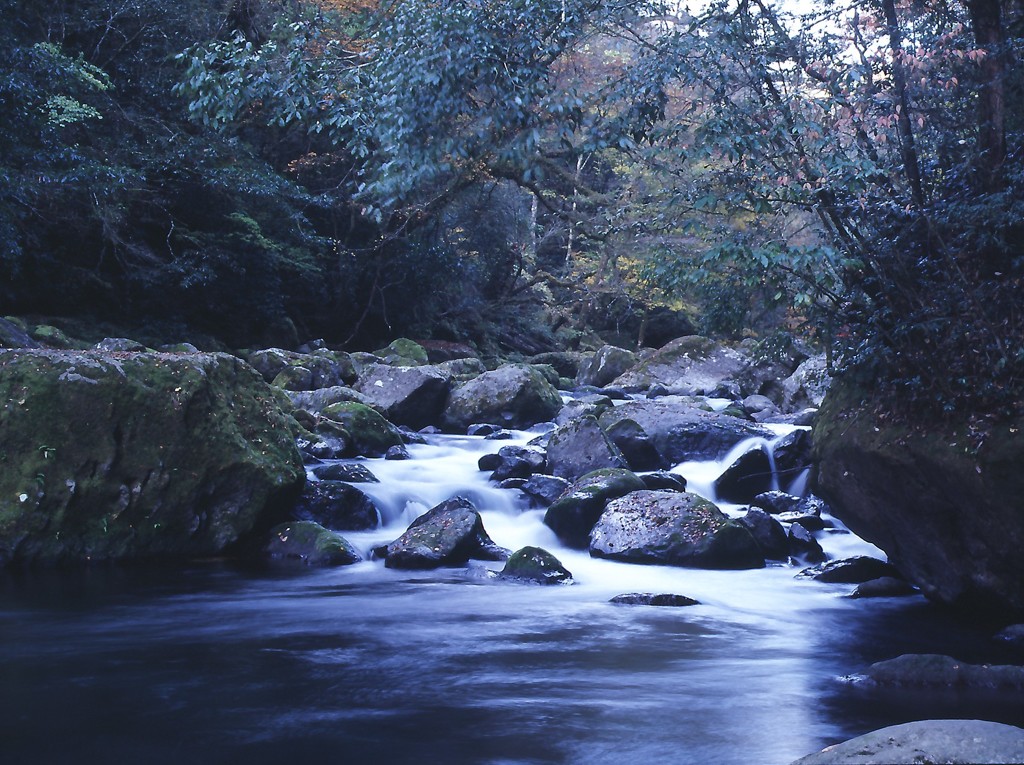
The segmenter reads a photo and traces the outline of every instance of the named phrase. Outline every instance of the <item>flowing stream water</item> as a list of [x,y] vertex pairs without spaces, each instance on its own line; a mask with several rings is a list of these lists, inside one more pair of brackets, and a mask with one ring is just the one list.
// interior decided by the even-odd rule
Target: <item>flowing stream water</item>
[[[396,538],[417,515],[456,493],[469,497],[479,508],[489,535],[512,551],[528,544],[547,548],[575,575],[576,585],[544,587],[496,581],[490,574],[500,563],[418,572],[388,570],[377,560],[331,570],[208,562],[170,568],[95,568],[71,571],[0,572],[0,763],[427,763],[454,764],[787,763],[818,748],[877,727],[931,716],[978,717],[1024,724],[1024,704],[954,695],[879,694],[842,680],[875,661],[908,652],[951,653],[966,661],[998,658],[985,630],[957,624],[919,598],[850,600],[851,587],[794,578],[800,568],[783,564],[753,571],[711,571],[617,563],[563,547],[518,491],[496,489],[476,467],[478,457],[511,442],[433,435],[427,445],[410,446],[411,461],[366,461],[382,483],[361,485],[382,511],[382,529],[345,535],[362,551]],[[684,609],[614,605],[608,599],[626,591],[688,594],[702,604]],[[840,527],[817,535],[831,558],[880,552]],[[677,466],[703,494],[726,462]]]

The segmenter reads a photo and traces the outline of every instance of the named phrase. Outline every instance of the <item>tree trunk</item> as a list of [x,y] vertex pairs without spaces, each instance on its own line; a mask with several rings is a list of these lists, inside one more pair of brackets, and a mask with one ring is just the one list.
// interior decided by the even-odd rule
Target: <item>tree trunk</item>
[[987,193],[998,191],[1003,187],[1003,170],[1007,150],[1005,130],[1005,100],[1006,50],[1000,0],[971,0],[969,6],[975,41],[978,47],[987,53],[981,62],[982,83],[979,94],[978,113],[978,145],[980,156],[978,171],[978,183],[980,191]]

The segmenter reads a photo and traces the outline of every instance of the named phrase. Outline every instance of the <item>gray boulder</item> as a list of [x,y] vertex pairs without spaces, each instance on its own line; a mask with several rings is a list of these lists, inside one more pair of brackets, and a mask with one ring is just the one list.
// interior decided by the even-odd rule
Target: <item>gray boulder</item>
[[354,388],[375,405],[390,422],[416,429],[437,423],[445,406],[451,387],[451,375],[443,372],[434,366],[390,366],[383,364],[375,364],[364,370]]
[[582,549],[588,547],[590,531],[603,512],[608,501],[645,488],[641,479],[630,471],[622,469],[602,469],[583,476],[572,484],[567,492],[549,506],[544,521],[566,545]]
[[884,576],[860,583],[849,596],[854,599],[888,597],[904,597],[917,594],[918,590],[910,583],[900,578],[889,576]]
[[812,563],[824,561],[826,556],[820,544],[814,537],[810,531],[800,524],[793,524],[788,528],[787,537],[790,554],[794,557],[800,558]]
[[606,432],[609,439],[619,450],[627,461],[630,468],[636,471],[646,471],[661,470],[672,466],[658,450],[648,433],[636,422],[630,419],[620,419],[612,424]]
[[326,407],[322,413],[322,420],[317,426],[317,434],[322,428],[328,431],[336,428],[346,445],[346,451],[343,456],[348,457],[360,456],[379,457],[384,455],[390,447],[404,443],[401,434],[397,427],[371,408],[355,402],[339,402]]
[[643,490],[610,502],[590,533],[590,551],[592,556],[632,562],[721,569],[759,568],[764,566],[764,558],[759,547],[745,526],[731,520],[712,503],[691,493]]
[[533,366],[512,364],[482,374],[456,387],[452,392],[442,416],[442,425],[451,432],[464,432],[470,424],[487,422],[511,428],[524,428],[553,419],[563,406],[558,391]]
[[320,481],[342,481],[352,483],[379,483],[379,479],[363,464],[348,462],[337,462],[318,465],[311,469],[313,473]]
[[807,359],[800,364],[790,377],[783,381],[782,385],[783,391],[782,407],[785,411],[794,412],[810,407],[820,407],[828,390],[831,385],[832,379],[829,373],[825,355],[818,355]]
[[982,763],[1024,764],[1024,730],[1010,725],[980,720],[925,720],[887,727],[828,747],[821,752],[808,755],[796,761],[791,765],[919,765],[923,763],[945,763],[959,765]]
[[551,434],[547,448],[547,461],[550,472],[555,476],[573,480],[595,470],[607,468],[629,468],[628,463],[614,443],[608,438],[594,417],[586,416],[559,427]]
[[528,478],[534,474],[544,471],[546,464],[546,457],[544,451],[534,447],[509,445],[500,448],[497,454],[497,460],[487,461],[494,466],[486,469],[492,469],[491,480],[501,481],[511,478]]
[[402,535],[384,548],[385,566],[389,568],[408,569],[424,569],[463,565],[471,559],[490,560],[503,560],[507,558],[507,552],[496,546],[485,531],[481,518],[472,502],[463,497],[454,497],[438,505],[416,519]]
[[569,489],[570,482],[565,479],[547,475],[531,475],[519,488],[534,502],[541,507],[548,507]]
[[696,336],[690,336],[673,340],[613,381],[614,386],[629,391],[639,391],[648,389],[655,385],[663,385],[670,393],[688,395],[710,393],[742,371],[747,364],[747,357],[737,350],[725,347],[707,338]]
[[576,380],[579,385],[590,385],[598,387],[604,387],[629,370],[636,364],[636,355],[630,351],[610,345],[605,345],[595,353],[580,364]]
[[740,441],[754,436],[772,438],[774,434],[765,427],[727,414],[705,411],[684,398],[663,397],[658,399],[628,402],[602,413],[599,421],[606,432],[614,432],[618,423],[628,419],[638,424],[662,457],[671,465],[689,460],[721,458]]

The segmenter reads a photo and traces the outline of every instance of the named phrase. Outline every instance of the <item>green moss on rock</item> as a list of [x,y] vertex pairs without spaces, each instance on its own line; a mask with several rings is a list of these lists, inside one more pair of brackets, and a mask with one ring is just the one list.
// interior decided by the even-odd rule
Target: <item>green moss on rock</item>
[[339,424],[348,436],[352,455],[381,457],[391,446],[403,444],[400,431],[384,417],[369,407],[356,402],[342,401],[323,408],[322,416]]
[[293,437],[296,422],[281,411],[275,394],[246,363],[226,354],[108,353],[34,350],[0,352],[0,562],[54,562],[215,554],[269,521],[296,498],[304,482],[304,471]]
[[299,560],[309,565],[324,566],[340,566],[353,564],[362,560],[362,556],[343,536],[312,521],[297,521],[276,526],[271,530],[265,552],[273,558]]

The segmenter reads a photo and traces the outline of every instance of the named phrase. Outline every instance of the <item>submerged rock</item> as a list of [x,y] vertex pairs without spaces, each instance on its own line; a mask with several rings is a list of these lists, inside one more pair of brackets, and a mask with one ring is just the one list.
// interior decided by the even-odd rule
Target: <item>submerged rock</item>
[[857,584],[881,577],[899,577],[899,572],[891,564],[869,556],[855,556],[848,558],[830,561],[801,572],[800,576],[812,578],[817,581],[833,583],[850,583]]
[[850,598],[905,597],[919,593],[917,589],[911,584],[903,579],[889,576],[884,576],[860,583],[851,594]]
[[533,582],[541,584],[560,584],[572,582],[572,575],[555,556],[541,548],[529,546],[517,551],[510,556],[499,576],[500,578]]
[[418,569],[463,565],[471,559],[494,560],[505,560],[508,552],[495,545],[485,531],[482,520],[474,505],[465,497],[454,497],[438,505],[416,519],[402,536],[384,547],[385,564],[387,568]]
[[898,657],[871,665],[864,675],[864,680],[878,686],[931,689],[956,688],[1024,691],[1024,667],[1013,665],[979,665],[962,662],[950,656],[931,654],[905,654]]
[[298,521],[274,527],[270,533],[270,538],[265,549],[271,558],[299,560],[308,565],[323,566],[340,566],[349,565],[361,561],[362,557],[354,547],[339,534],[311,521]]
[[684,607],[696,605],[700,605],[699,601],[683,595],[673,594],[633,593],[626,593],[613,597],[609,602],[617,604],[668,607]]
[[811,754],[796,761],[791,765],[919,765],[923,763],[944,763],[966,765],[973,763],[1024,763],[1024,730],[1004,724],[978,720],[925,720],[888,727],[828,747],[819,753]]
[[723,569],[759,568],[764,566],[764,558],[759,547],[746,527],[730,519],[712,503],[691,493],[643,490],[609,502],[590,534],[590,551],[593,556],[632,562]]
[[27,350],[0,352],[0,441],[5,458],[0,475],[0,562],[60,562],[215,554],[251,532],[261,531],[286,518],[306,479],[294,438],[298,424],[282,412],[280,396],[240,359],[224,354],[117,353]]

